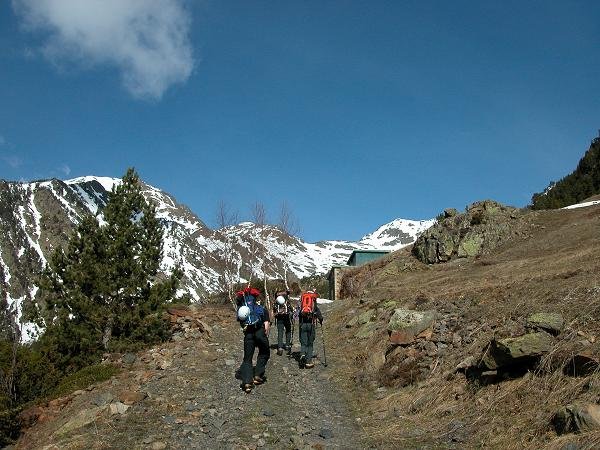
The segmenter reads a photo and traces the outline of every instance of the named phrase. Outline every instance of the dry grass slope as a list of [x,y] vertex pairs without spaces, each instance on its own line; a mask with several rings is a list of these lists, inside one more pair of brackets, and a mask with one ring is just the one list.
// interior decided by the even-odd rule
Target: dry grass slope
[[[550,422],[558,408],[574,402],[595,403],[600,402],[600,376],[597,372],[587,376],[573,377],[564,374],[563,367],[575,353],[584,352],[596,357],[600,355],[600,206],[587,208],[527,213],[527,225],[517,235],[488,255],[430,266],[417,262],[406,249],[349,273],[344,281],[345,292],[353,297],[337,304],[332,325],[343,338],[332,341],[337,351],[348,355],[339,373],[350,377],[347,389],[354,390],[365,428],[381,447],[400,448],[500,448],[561,449],[568,443],[578,443],[580,448],[599,448],[600,432],[558,437]],[[536,312],[561,313],[565,319],[565,330],[556,338],[552,351],[530,372],[491,384],[467,380],[464,374],[455,372],[455,366],[470,356],[480,359],[491,339],[524,334],[526,316]],[[403,348],[390,345],[386,325],[395,308],[400,306],[421,310],[437,310],[448,333],[457,337],[424,356],[431,347],[426,338],[416,345]],[[373,320],[367,324],[374,332],[359,339],[356,326],[346,327],[351,318],[370,310],[374,311]]]

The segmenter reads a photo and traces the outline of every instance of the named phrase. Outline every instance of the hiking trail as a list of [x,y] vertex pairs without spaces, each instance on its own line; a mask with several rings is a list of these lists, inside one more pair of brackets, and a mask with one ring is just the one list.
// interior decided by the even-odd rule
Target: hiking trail
[[[336,383],[332,368],[336,355],[327,353],[328,368],[317,359],[315,369],[300,369],[295,358],[276,355],[277,329],[272,326],[270,338],[272,350],[266,373],[267,382],[257,387],[249,395],[243,392],[235,375],[243,357],[242,336],[230,307],[207,307],[209,314],[203,308],[200,313],[211,326],[211,339],[189,339],[168,343],[140,353],[135,361],[114,378],[85,391],[79,391],[68,397],[65,405],[53,414],[47,413],[17,443],[17,449],[72,449],[95,448],[167,449],[326,448],[367,448],[357,420],[352,414],[340,386]],[[321,329],[319,327],[315,347],[316,354],[322,359]],[[293,351],[299,350],[296,328]],[[325,339],[331,338],[325,330]]]

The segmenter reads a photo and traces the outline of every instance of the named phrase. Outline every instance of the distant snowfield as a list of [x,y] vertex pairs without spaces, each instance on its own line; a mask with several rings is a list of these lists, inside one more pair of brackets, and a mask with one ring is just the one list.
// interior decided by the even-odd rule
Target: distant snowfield
[[[175,198],[153,186],[143,183],[142,194],[154,203],[157,215],[164,229],[161,271],[169,275],[176,266],[184,272],[177,295],[187,294],[193,301],[200,302],[222,289],[224,254],[231,252],[233,272],[229,276],[245,283],[244,275],[251,271],[258,278],[282,279],[286,276],[292,276],[299,279],[317,274],[326,274],[333,265],[345,265],[353,250],[380,250],[395,251],[412,244],[421,233],[434,224],[435,220],[419,220],[397,219],[383,225],[356,241],[331,240],[309,243],[295,236],[288,235],[273,225],[258,226],[248,221],[216,230],[211,229],[187,207],[179,204]],[[21,241],[0,242],[0,290],[7,292],[7,306],[20,324],[23,341],[28,342],[41,332],[34,325],[23,321],[22,313],[23,305],[36,299],[37,289],[33,277],[23,290],[20,285],[20,269],[26,257],[39,266],[30,271],[37,270],[47,264],[48,228],[43,226],[47,205],[62,208],[74,227],[88,211],[96,216],[100,224],[104,224],[102,209],[106,204],[111,190],[123,182],[120,178],[85,176],[61,181],[56,179],[29,183],[9,183],[9,187],[19,201],[14,207],[11,220],[22,237]],[[332,300],[319,298],[317,303],[326,304]],[[44,190],[43,197],[38,196]]]
[[600,204],[600,200],[595,200],[593,201],[585,202],[568,206],[561,209],[574,209],[592,206],[595,205]]
[[112,191],[113,187],[122,183],[122,179],[108,177],[94,176],[84,176],[80,177],[66,180],[64,182],[69,185],[77,184],[95,181],[102,185],[104,189],[108,192]]

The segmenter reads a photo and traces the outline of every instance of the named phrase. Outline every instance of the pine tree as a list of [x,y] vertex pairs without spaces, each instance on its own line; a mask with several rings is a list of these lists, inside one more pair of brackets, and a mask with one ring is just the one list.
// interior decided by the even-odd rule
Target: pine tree
[[593,195],[600,194],[600,140],[595,139],[588,150],[581,159],[573,172],[556,183],[551,183],[551,188],[542,193],[535,193],[532,198],[531,208],[536,210],[545,209],[556,209],[583,201]]
[[69,242],[66,250],[58,249],[53,255],[40,283],[45,303],[44,314],[38,317],[46,328],[43,338],[47,348],[63,369],[69,371],[95,361],[102,351],[130,348],[140,342],[150,342],[167,337],[167,325],[159,316],[160,308],[174,298],[181,273],[176,270],[168,279],[159,279],[158,271],[161,258],[162,230],[155,207],[147,202],[142,194],[139,177],[133,169],[129,169],[118,186],[109,195],[108,202],[103,211],[103,225],[94,217],[87,217],[82,220]]

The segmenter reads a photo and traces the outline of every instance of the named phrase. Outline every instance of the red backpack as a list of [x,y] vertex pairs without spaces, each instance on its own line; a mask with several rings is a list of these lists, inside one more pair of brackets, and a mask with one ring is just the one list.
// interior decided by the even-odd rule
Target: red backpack
[[309,291],[301,294],[300,311],[301,315],[309,317],[314,313],[316,304],[317,294],[313,292]]

